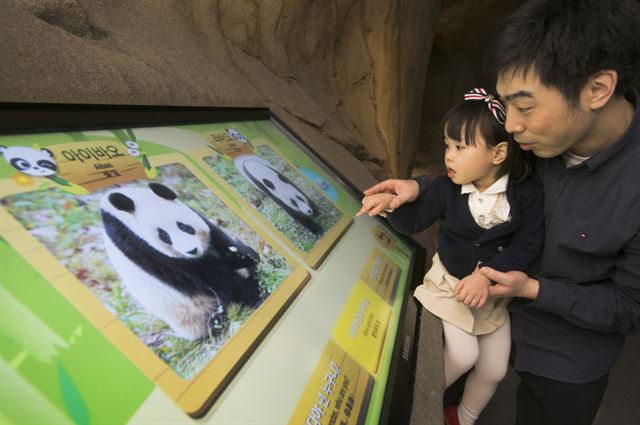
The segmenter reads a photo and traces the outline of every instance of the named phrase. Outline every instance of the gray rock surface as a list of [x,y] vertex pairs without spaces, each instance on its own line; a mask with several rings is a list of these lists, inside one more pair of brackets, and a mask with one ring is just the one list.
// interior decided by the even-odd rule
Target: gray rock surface
[[213,106],[267,106],[319,153],[350,173],[349,179],[362,189],[372,184],[371,173],[376,177],[409,175],[420,124],[423,91],[434,23],[440,8],[440,0],[422,2],[359,0],[326,2],[298,0],[252,1],[246,0],[3,0],[0,43],[3,65],[0,69],[0,101]]

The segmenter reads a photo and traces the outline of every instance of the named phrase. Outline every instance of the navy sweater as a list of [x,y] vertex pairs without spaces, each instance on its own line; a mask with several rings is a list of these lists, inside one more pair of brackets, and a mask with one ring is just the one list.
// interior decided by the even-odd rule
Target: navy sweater
[[537,258],[541,250],[544,236],[543,192],[539,184],[531,178],[518,182],[509,179],[506,195],[510,206],[511,221],[497,225],[488,230],[481,227],[475,222],[468,206],[468,194],[461,195],[461,186],[454,183],[445,175],[431,180],[421,176],[417,180],[421,188],[419,197],[413,202],[405,204],[389,215],[389,222],[400,233],[413,234],[424,230],[436,221],[440,221],[438,236],[438,251],[440,259],[450,274],[461,279],[471,274],[478,262],[503,272],[514,270],[527,271]]

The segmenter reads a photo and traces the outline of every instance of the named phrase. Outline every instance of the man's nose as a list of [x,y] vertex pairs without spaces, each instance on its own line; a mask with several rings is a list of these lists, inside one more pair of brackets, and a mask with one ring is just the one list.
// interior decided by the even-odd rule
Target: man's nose
[[525,128],[524,124],[523,124],[521,119],[517,115],[517,114],[512,111],[507,110],[505,122],[505,130],[509,133],[514,134],[518,134],[524,132]]

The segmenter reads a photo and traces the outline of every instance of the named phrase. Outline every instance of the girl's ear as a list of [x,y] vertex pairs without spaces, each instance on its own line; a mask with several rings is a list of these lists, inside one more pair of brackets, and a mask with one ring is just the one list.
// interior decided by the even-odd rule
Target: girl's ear
[[506,160],[508,152],[508,141],[504,141],[499,143],[492,148],[493,154],[492,160],[492,164],[496,166],[502,164]]

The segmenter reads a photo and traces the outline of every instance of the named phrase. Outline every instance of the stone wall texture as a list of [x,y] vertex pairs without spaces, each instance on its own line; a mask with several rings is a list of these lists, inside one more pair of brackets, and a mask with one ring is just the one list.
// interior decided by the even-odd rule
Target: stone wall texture
[[481,62],[487,42],[502,22],[523,0],[292,0],[0,0],[0,53],[0,101],[149,105],[231,106],[267,106],[311,146],[361,189],[382,178],[442,173],[442,153],[439,124],[441,117],[470,87],[494,85],[482,72]]
[[435,23],[442,1],[374,0],[336,0],[332,1],[278,0],[2,0],[0,51],[3,56],[0,72],[0,101],[209,106],[267,106],[318,152],[340,169],[350,170],[349,179],[362,189],[373,182],[371,174],[378,178],[409,175],[420,129],[422,98]]

